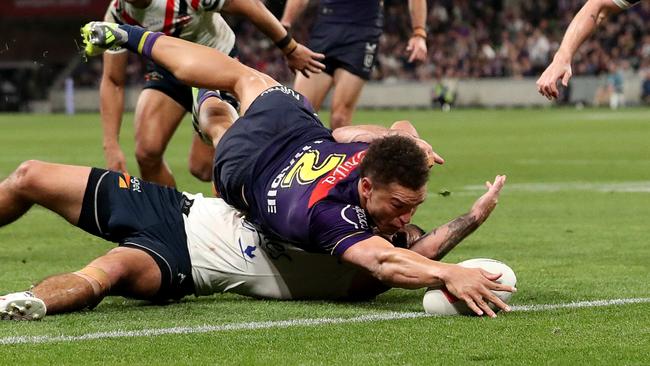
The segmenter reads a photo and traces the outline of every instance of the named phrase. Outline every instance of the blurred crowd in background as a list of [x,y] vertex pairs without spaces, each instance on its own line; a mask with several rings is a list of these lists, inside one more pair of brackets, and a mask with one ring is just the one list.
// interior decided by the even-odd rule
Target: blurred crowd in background
[[[385,0],[385,24],[377,61],[372,80],[387,82],[404,81],[429,81],[443,78],[534,77],[540,74],[552,58],[571,19],[584,2],[580,0],[547,0],[529,1],[507,0],[443,0],[429,1],[427,22],[428,32],[428,63],[408,64],[405,46],[411,31],[407,1]],[[642,99],[650,102],[650,2],[642,2],[639,6],[606,19],[602,29],[591,37],[579,51],[573,65],[573,75],[602,75],[638,72],[645,80]],[[226,17],[236,33],[240,61],[266,73],[283,82],[292,82],[293,76],[287,67],[280,51],[247,20]],[[101,57],[78,64],[72,73],[77,86],[97,86],[101,75]],[[302,43],[307,42],[310,26],[314,19],[318,2],[313,1],[293,31],[295,38]],[[144,64],[134,55],[129,67],[130,83],[140,84]],[[0,88],[9,88],[21,83],[19,74],[3,74],[0,69],[0,77],[5,81]],[[49,71],[38,71],[35,80],[29,80],[32,84],[41,82],[43,72],[51,78],[54,66]],[[282,5],[271,1],[268,7],[281,9]],[[65,69],[65,65],[60,65],[57,70]],[[3,51],[0,43],[0,58]]]

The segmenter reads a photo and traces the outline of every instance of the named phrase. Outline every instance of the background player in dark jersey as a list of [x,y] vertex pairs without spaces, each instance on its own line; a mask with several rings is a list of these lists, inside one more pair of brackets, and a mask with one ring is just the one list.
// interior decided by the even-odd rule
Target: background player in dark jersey
[[[321,56],[292,40],[276,18],[257,0],[211,0],[207,1],[171,0],[111,0],[104,20],[120,23],[136,25],[217,49],[227,54],[235,55],[235,35],[218,12],[222,11],[245,16],[282,48],[291,69],[306,72],[319,72],[322,65],[318,60]],[[163,159],[164,152],[173,134],[187,111],[191,111],[193,98],[190,87],[182,84],[163,68],[148,62],[144,88],[139,97],[135,115],[135,153],[141,176],[145,179],[169,186],[175,186],[175,181],[170,168]],[[127,172],[126,160],[119,143],[119,137],[124,101],[125,72],[128,61],[128,53],[111,52],[104,54],[103,75],[100,86],[101,114],[104,131],[104,151],[107,168]],[[193,175],[205,181],[210,181],[212,159],[214,152],[212,147],[204,144],[195,136],[190,149],[189,168]],[[231,109],[223,102],[211,107],[214,117],[230,119]]]
[[[426,184],[431,163],[415,137],[403,133],[396,135],[389,130],[363,136],[364,142],[353,142],[357,135],[350,135],[348,144],[336,141],[329,130],[323,127],[306,99],[298,93],[281,85],[268,76],[245,66],[212,49],[131,26],[95,22],[85,25],[82,31],[87,54],[96,54],[100,49],[119,45],[150,58],[171,72],[180,80],[190,85],[233,92],[242,103],[243,116],[221,137],[216,149],[214,183],[225,201],[246,213],[248,219],[267,233],[292,242],[306,250],[336,255],[344,262],[360,267],[388,286],[407,288],[417,288],[444,284],[450,292],[467,303],[472,310],[480,315],[497,316],[488,305],[488,301],[507,311],[509,307],[495,296],[490,290],[514,291],[512,287],[494,282],[501,275],[434,261],[413,251],[395,247],[374,231],[376,227],[382,234],[393,234],[409,222],[417,207],[426,198]],[[454,230],[472,230],[485,218],[478,213],[474,213]],[[505,176],[496,176],[494,183],[487,183],[491,193],[497,196],[505,182]],[[214,73],[210,70],[228,70],[228,73]]]
[[[369,80],[376,58],[379,38],[382,32],[383,22],[383,0],[320,0],[317,19],[311,30],[309,45],[314,51],[325,54],[325,72],[308,78],[297,73],[293,88],[309,99],[317,112],[319,110],[328,92],[332,89],[330,125],[332,129],[351,124],[353,113],[365,82]],[[426,0],[408,0],[413,32],[406,49],[409,53],[408,62],[425,61],[427,53],[425,24],[427,12]],[[281,23],[289,28],[305,9],[309,0],[287,0]]]
[[563,86],[567,87],[572,74],[571,65],[572,58],[578,49],[596,28],[609,14],[618,12],[624,9],[628,9],[642,0],[588,0],[570,23],[566,31],[560,46],[554,57],[552,62],[544,71],[536,83],[539,93],[550,99],[556,99],[559,95],[557,84],[558,80],[561,80]]

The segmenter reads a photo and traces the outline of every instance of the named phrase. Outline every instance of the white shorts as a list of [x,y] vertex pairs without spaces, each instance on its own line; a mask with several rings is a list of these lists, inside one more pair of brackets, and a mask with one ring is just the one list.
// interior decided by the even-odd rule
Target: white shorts
[[239,212],[218,198],[207,198],[200,194],[195,195],[184,193],[189,199],[194,200],[189,215],[184,217],[196,295],[207,295],[219,292],[230,292],[258,298],[289,299],[341,299],[347,296],[353,280],[360,272],[352,266],[341,263],[337,258],[327,254],[308,253],[292,245],[268,240],[243,218]]

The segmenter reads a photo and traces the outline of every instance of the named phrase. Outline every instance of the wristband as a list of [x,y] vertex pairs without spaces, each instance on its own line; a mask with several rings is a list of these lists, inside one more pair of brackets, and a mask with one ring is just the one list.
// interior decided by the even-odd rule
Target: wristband
[[426,40],[427,38],[427,34],[424,28],[425,27],[415,27],[413,30],[411,37],[420,37]]
[[294,40],[292,38],[290,42],[286,47],[282,48],[282,52],[287,56],[291,55],[297,48],[298,47],[298,43]]
[[289,29],[287,29],[287,32],[285,36],[281,39],[275,42],[275,44],[278,48],[283,49],[289,45],[290,45],[291,41],[293,40],[292,35]]

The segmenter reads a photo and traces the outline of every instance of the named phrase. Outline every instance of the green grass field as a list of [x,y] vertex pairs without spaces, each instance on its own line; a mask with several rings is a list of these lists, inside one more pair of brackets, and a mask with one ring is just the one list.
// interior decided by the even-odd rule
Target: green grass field
[[[617,110],[473,110],[445,113],[426,111],[359,111],[354,119],[359,122],[387,123],[408,117],[448,163],[434,170],[429,186],[429,199],[419,210],[414,222],[431,229],[465,212],[482,192],[482,183],[500,173],[509,176],[497,209],[485,224],[445,259],[453,262],[483,256],[505,261],[517,272],[519,292],[511,300],[518,310],[492,319],[469,317],[424,317],[378,320],[371,317],[399,318],[402,313],[422,313],[421,301],[424,291],[392,290],[371,302],[353,303],[257,301],[234,295],[191,298],[164,307],[120,298],[108,298],[93,311],[48,317],[39,322],[0,322],[0,364],[14,365],[45,364],[226,364],[305,365],[328,364],[445,364],[628,364],[648,365],[650,344],[650,109]],[[22,290],[47,275],[76,270],[111,248],[110,244],[79,231],[45,209],[35,208],[18,222],[0,230],[0,293]],[[21,161],[35,159],[83,165],[104,165],[98,114],[70,116],[55,115],[0,115],[0,179],[4,179]],[[173,140],[166,157],[182,190],[209,193],[210,187],[191,178],[186,166],[191,130],[188,120]],[[589,306],[543,310],[533,305],[639,298],[640,303],[597,307]],[[132,174],[137,171],[133,156],[131,115],[121,133]],[[445,190],[452,192],[448,197],[437,193]]]

